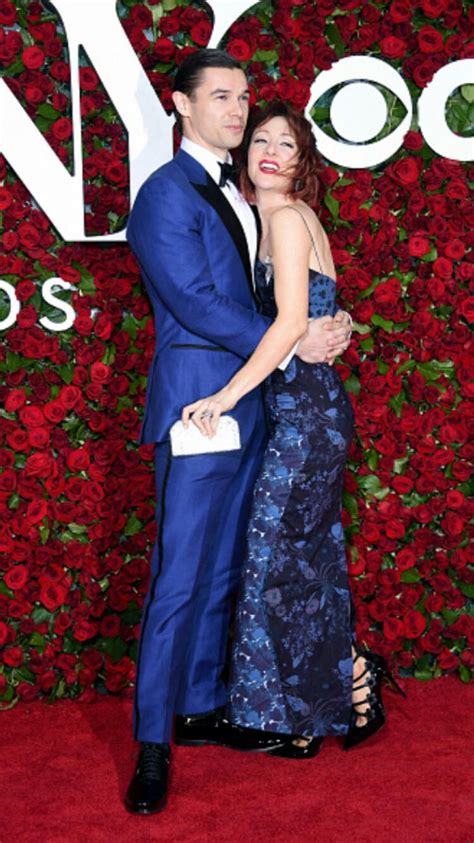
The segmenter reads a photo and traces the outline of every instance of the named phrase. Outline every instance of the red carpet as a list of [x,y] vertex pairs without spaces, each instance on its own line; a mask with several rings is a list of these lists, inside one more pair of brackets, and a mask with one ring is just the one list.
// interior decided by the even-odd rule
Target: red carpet
[[134,746],[130,736],[131,704],[109,697],[91,705],[70,702],[24,704],[0,715],[2,740],[0,810],[0,843],[146,843],[150,841],[190,843],[275,843],[308,843],[472,843],[474,839],[472,732],[472,690],[451,677],[424,684],[414,680],[405,682],[409,700],[385,693],[390,723],[369,744],[344,754],[335,740],[326,740],[319,758],[301,762],[239,753],[217,748],[178,748],[174,753],[172,789],[167,811],[152,817],[134,817],[125,813],[120,800],[133,767]]

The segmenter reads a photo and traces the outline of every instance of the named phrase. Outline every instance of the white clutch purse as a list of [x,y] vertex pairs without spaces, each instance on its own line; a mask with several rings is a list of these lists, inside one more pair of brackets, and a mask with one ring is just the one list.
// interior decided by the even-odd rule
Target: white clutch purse
[[239,426],[237,421],[230,416],[224,415],[220,417],[216,435],[211,438],[204,435],[191,421],[186,429],[181,420],[174,423],[170,430],[172,456],[183,456],[239,450],[241,446]]

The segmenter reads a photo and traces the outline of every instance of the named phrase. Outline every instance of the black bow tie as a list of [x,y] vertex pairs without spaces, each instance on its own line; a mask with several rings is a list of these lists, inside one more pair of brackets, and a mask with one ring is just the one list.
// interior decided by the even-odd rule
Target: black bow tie
[[218,162],[221,168],[221,174],[219,182],[219,187],[224,187],[229,180],[235,184],[237,183],[237,169],[234,164]]

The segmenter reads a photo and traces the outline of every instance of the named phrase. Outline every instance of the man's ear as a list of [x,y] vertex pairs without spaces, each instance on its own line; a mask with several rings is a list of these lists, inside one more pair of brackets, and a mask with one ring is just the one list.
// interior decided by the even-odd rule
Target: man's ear
[[189,117],[189,99],[185,93],[178,91],[172,92],[172,99],[176,110],[181,117]]

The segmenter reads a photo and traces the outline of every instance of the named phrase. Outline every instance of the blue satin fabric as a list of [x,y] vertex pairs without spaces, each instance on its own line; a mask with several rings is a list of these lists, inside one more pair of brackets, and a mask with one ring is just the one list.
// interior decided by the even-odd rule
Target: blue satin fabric
[[[257,311],[250,279],[247,274],[248,252],[241,227],[218,187],[209,183],[205,169],[182,150],[174,159],[151,175],[141,188],[133,207],[127,230],[127,238],[139,262],[147,292],[153,307],[157,337],[155,353],[149,372],[145,413],[141,441],[148,443],[166,441],[171,424],[180,416],[183,406],[219,389],[232,377],[255,348],[271,322]],[[244,238],[240,252],[226,224],[229,220],[221,215],[223,211],[236,221],[232,233]],[[222,350],[178,347],[184,345],[210,345]]]
[[180,416],[183,406],[222,387],[253,351],[271,320],[258,314],[248,271],[249,263],[245,238],[237,218],[217,186],[210,182],[204,169],[186,153],[180,151],[174,160],[153,174],[143,185],[132,210],[127,235],[139,262],[156,321],[156,349],[149,375],[142,442],[156,442],[156,471],[158,538],[153,555],[150,587],[145,603],[137,669],[135,704],[135,735],[139,741],[169,741],[174,711],[188,714],[206,712],[225,703],[226,695],[221,676],[225,657],[231,596],[238,586],[252,489],[263,454],[266,430],[261,389],[250,393],[231,414],[240,422],[242,450],[223,454],[171,458],[168,430]]
[[171,738],[173,712],[188,714],[207,712],[225,704],[227,696],[222,677],[226,652],[231,601],[239,585],[246,533],[254,484],[262,460],[266,438],[266,429],[260,397],[256,393],[236,415],[240,423],[243,447],[240,451],[187,457],[171,457],[169,443],[157,445],[155,460],[156,468],[158,537],[152,560],[151,580],[144,611],[137,671],[134,719],[136,738],[141,741],[163,742]]

